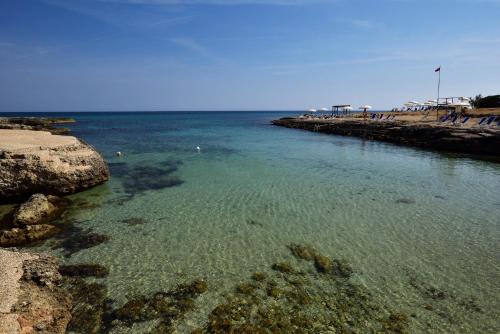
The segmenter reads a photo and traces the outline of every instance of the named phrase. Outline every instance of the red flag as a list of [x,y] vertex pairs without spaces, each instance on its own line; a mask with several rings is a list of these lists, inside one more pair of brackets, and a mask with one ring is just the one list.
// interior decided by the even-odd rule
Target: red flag
[[441,71],[441,67],[437,67],[439,68],[435,69],[435,72],[440,72]]

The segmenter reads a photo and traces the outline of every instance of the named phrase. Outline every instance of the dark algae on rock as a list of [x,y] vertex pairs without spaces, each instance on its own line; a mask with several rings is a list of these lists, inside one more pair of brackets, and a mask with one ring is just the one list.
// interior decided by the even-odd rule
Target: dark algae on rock
[[107,292],[104,284],[94,283],[88,283],[80,278],[71,278],[65,281],[73,296],[73,317],[69,327],[70,331],[81,334],[108,333],[116,327],[130,327],[137,323],[151,320],[157,322],[151,333],[174,333],[178,322],[183,318],[186,313],[194,309],[195,299],[208,289],[206,282],[200,279],[186,284],[182,284],[171,290],[158,292],[149,297],[145,296],[138,296],[132,297],[120,307],[115,309],[111,308],[112,300],[107,298]]
[[95,233],[88,229],[87,230],[77,225],[76,221],[67,221],[59,225],[63,231],[56,236],[56,244],[51,248],[56,249],[62,249],[66,257],[69,257],[73,254],[81,250],[97,246],[110,240],[109,236],[99,234]]
[[109,272],[107,268],[101,265],[97,264],[78,264],[76,265],[62,265],[59,267],[59,271],[63,276],[74,277],[90,277],[103,278],[108,276]]
[[73,302],[72,317],[68,327],[68,331],[84,334],[94,334],[101,333],[106,326],[105,321],[105,315],[110,307],[110,300],[107,299],[107,289],[102,283],[87,283],[83,278],[73,278],[65,280],[65,286],[71,294],[73,298]]
[[[344,261],[340,261],[320,254],[310,246],[290,245],[290,250],[297,259],[297,265],[293,266],[287,262],[278,262],[271,266],[272,270],[267,273],[256,272],[245,282],[241,282],[223,297],[222,302],[210,311],[203,325],[195,329],[191,333],[407,333],[411,319],[402,312],[393,310],[390,306],[379,304],[364,286],[351,281],[352,268]],[[66,283],[73,295],[73,317],[68,330],[77,333],[120,333],[127,328],[132,329],[141,323],[148,322],[149,333],[176,333],[188,313],[197,311],[196,299],[208,290],[209,286],[204,280],[198,279],[186,284],[181,284],[171,290],[158,292],[151,295],[140,295],[131,297],[118,308],[112,308],[113,301],[107,297],[106,287],[102,283],[90,282],[80,278],[102,270],[92,265],[85,264],[78,266],[63,266],[61,271],[67,274]]]
[[270,276],[255,272],[250,282],[237,285],[235,292],[227,297],[225,302],[216,307],[210,314],[206,326],[197,332],[204,333],[408,333],[409,319],[404,313],[392,311],[390,307],[377,302],[364,286],[351,282],[352,268],[344,261],[334,260],[319,253],[309,246],[291,245],[289,249],[296,258],[303,262],[301,268],[306,265],[306,270],[294,269],[288,262],[279,262],[271,266],[275,273]]
[[137,194],[150,190],[155,190],[178,186],[183,184],[183,180],[173,174],[177,171],[182,162],[178,160],[168,160],[152,164],[130,165],[124,162],[109,163],[111,174],[119,178],[122,183],[124,192],[131,197]]

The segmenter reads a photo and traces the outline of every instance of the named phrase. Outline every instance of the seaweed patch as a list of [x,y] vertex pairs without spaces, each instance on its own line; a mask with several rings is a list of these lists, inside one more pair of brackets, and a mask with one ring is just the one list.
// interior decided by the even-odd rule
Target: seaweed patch
[[137,218],[133,217],[135,218],[129,218],[122,220],[122,222],[130,226],[142,225],[147,223],[147,220],[146,220],[142,218]]
[[[290,245],[290,249],[293,255],[302,261],[301,266],[309,266],[308,270],[303,271],[295,269],[287,262],[279,262],[273,265],[274,273],[270,274],[256,273],[252,275],[252,281],[238,284],[233,293],[227,296],[225,301],[212,310],[204,327],[196,333],[345,333],[407,333],[410,321],[406,313],[394,312],[388,307],[377,302],[364,286],[351,282],[349,278],[352,271],[346,262],[342,261],[337,263],[329,257],[320,254],[310,246]],[[342,269],[335,269],[336,265]]]
[[177,171],[182,162],[178,160],[166,160],[152,165],[148,164],[131,166],[125,163],[115,163],[110,166],[111,172],[115,172],[121,180],[125,193],[130,196],[124,200],[130,200],[135,195],[150,190],[157,190],[166,188],[179,186],[183,184],[183,180],[172,174]]
[[63,276],[74,277],[91,277],[102,278],[107,277],[109,273],[108,269],[101,265],[97,264],[78,264],[76,265],[62,265],[59,267],[59,271]]
[[74,221],[70,221],[63,224],[62,228],[62,232],[56,236],[56,245],[53,246],[52,249],[62,249],[64,253],[65,257],[69,257],[73,254],[81,250],[91,248],[99,245],[108,241],[111,237],[92,232],[88,229],[86,230],[76,225]]
[[111,308],[112,301],[106,297],[107,292],[105,286],[97,283],[88,283],[79,278],[65,281],[74,299],[73,317],[69,327],[70,331],[83,334],[92,333],[106,333],[118,326],[129,327],[136,323],[152,320],[160,320],[151,333],[173,333],[177,322],[183,318],[186,313],[194,309],[194,300],[208,289],[205,281],[199,279],[187,284],[182,284],[171,290],[163,292],[158,292],[149,297],[143,296],[132,297],[120,307],[115,309]]
[[[407,315],[382,304],[375,299],[364,286],[351,282],[350,278],[351,268],[346,261],[339,261],[320,254],[310,246],[290,245],[290,250],[299,260],[296,268],[286,262],[278,262],[271,266],[274,270],[269,273],[255,272],[248,281],[236,285],[232,291],[225,295],[223,302],[211,310],[204,325],[191,331],[198,334],[228,333],[407,333],[411,320]],[[159,292],[149,296],[136,296],[130,299],[119,308],[111,309],[111,301],[106,298],[105,288],[101,285],[85,282],[78,278],[73,281],[75,297],[74,316],[69,329],[78,333],[100,333],[113,332],[116,327],[130,327],[137,323],[154,320],[154,328],[148,333],[175,333],[180,321],[189,313],[196,310],[195,300],[209,289],[207,283],[199,279],[186,284],[181,284],[172,290]]]

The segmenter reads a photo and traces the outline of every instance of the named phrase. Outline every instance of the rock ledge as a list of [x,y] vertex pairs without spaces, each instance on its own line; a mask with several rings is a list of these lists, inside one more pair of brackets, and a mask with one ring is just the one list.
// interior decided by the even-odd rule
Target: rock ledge
[[0,203],[8,203],[24,201],[34,193],[42,193],[48,195],[64,195],[78,192],[102,183],[108,180],[109,174],[108,166],[99,153],[94,150],[91,146],[72,136],[53,135],[47,131],[11,130],[0,129]]
[[66,328],[71,318],[71,296],[63,289],[59,287],[61,276],[58,271],[58,262],[53,256],[4,250],[0,249],[0,333],[7,333],[11,334],[24,333],[62,334],[66,332]]

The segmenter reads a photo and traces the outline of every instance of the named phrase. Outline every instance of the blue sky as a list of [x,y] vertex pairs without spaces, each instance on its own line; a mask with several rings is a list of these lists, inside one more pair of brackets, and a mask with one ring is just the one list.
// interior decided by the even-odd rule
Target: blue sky
[[389,108],[409,100],[427,100],[436,96],[436,67],[442,65],[442,95],[453,96],[500,93],[500,0],[216,0],[0,0],[0,111],[115,110],[256,110],[303,109],[328,106],[337,103],[370,104],[378,109]]

